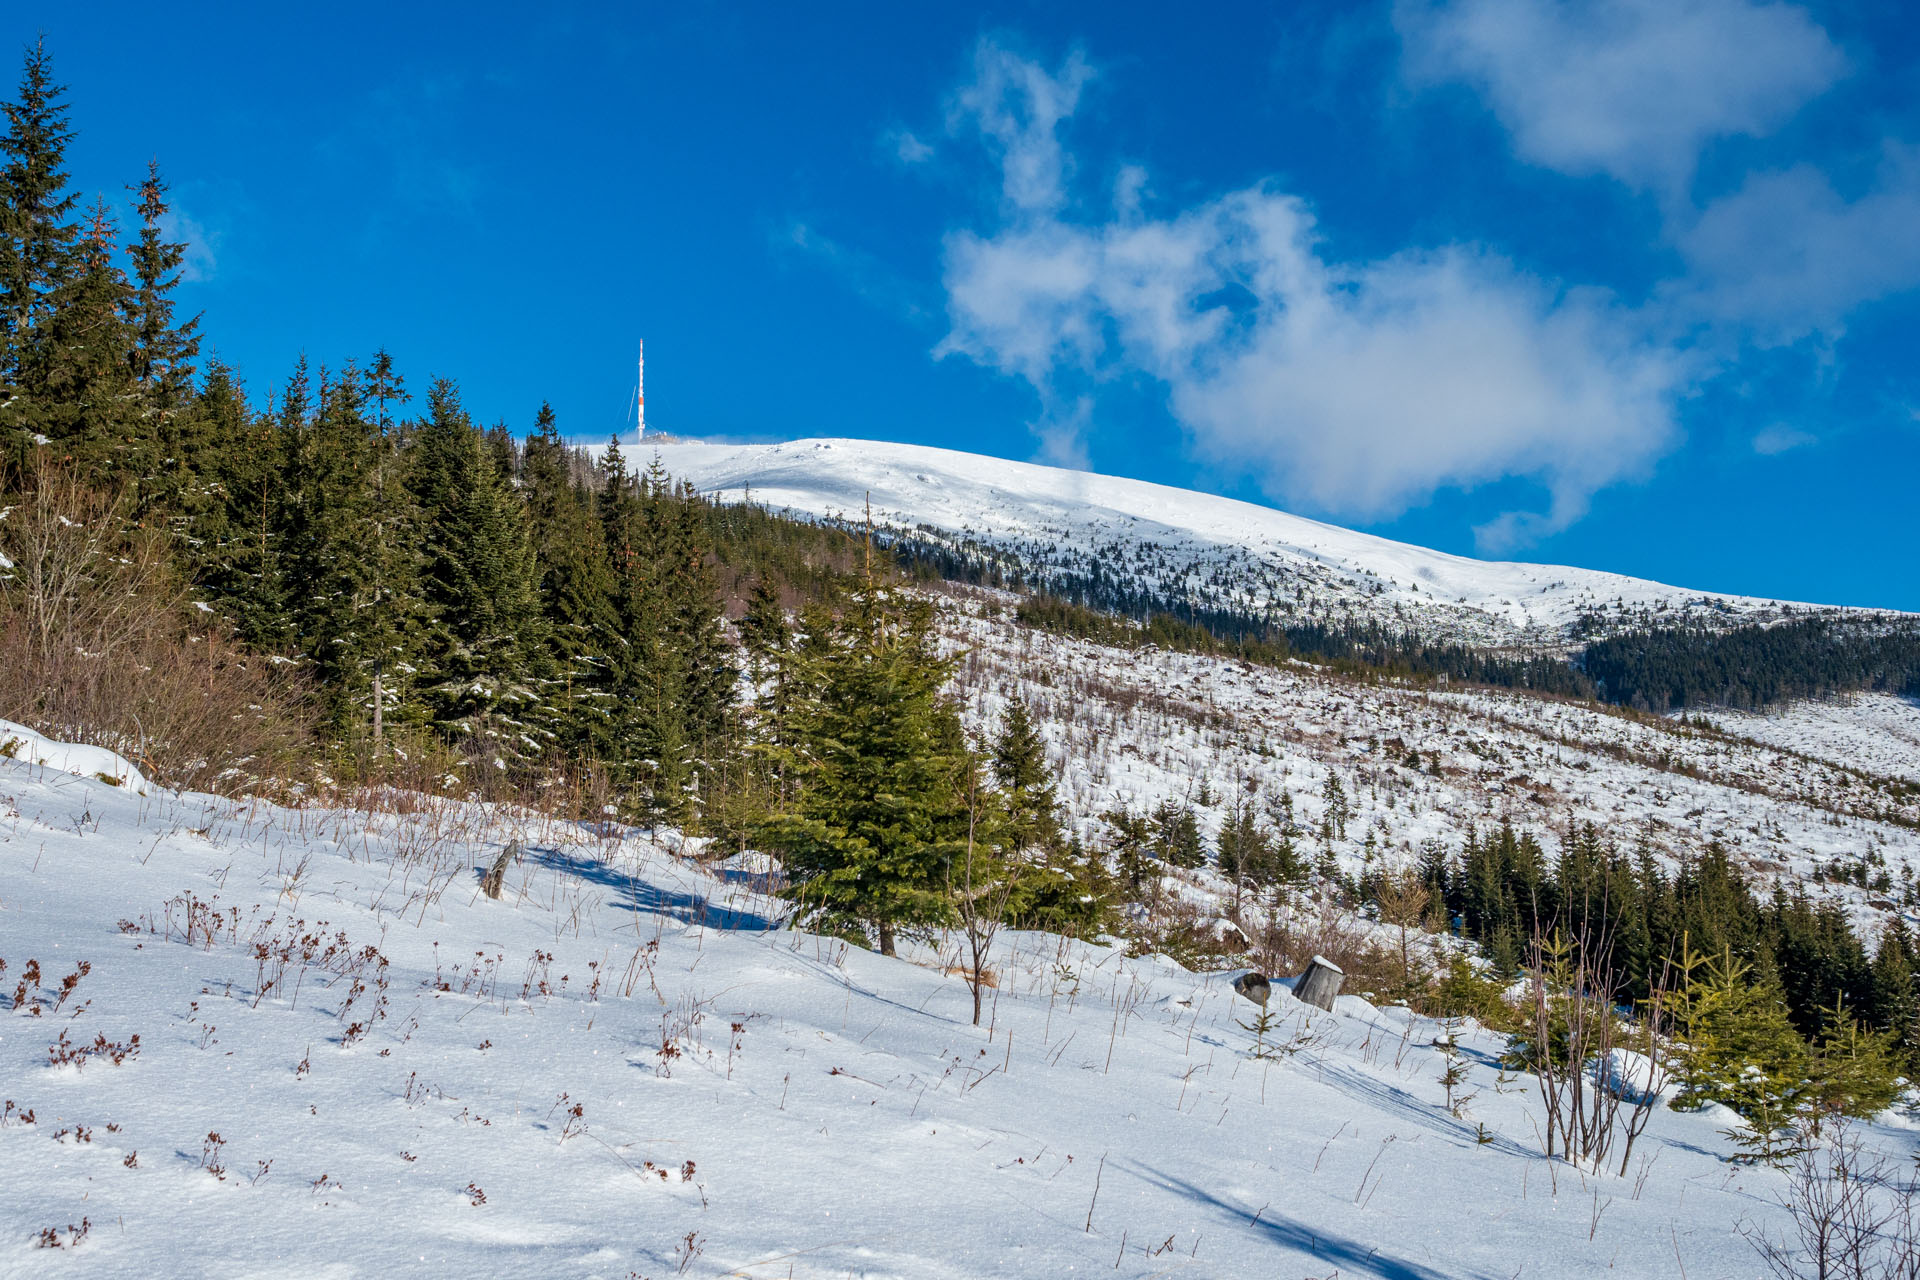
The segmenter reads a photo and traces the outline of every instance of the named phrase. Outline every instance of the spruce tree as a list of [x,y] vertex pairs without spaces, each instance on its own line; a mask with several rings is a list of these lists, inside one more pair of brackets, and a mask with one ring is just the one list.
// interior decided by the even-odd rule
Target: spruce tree
[[323,378],[316,413],[298,441],[297,466],[300,477],[284,551],[302,588],[295,606],[301,646],[315,666],[336,736],[354,743],[370,740],[376,755],[382,750],[390,719],[415,719],[405,681],[390,678],[409,669],[415,638],[426,618],[407,520],[402,518],[404,491],[382,494],[384,439],[377,423],[369,420],[368,380],[350,364],[337,378]]
[[187,244],[167,240],[163,222],[170,208],[165,200],[169,186],[161,179],[157,161],[152,161],[145,178],[134,190],[138,196],[139,234],[129,250],[133,289],[128,308],[132,339],[129,355],[130,370],[150,414],[164,419],[174,413],[190,387],[199,346],[199,315],[176,323],[173,293],[180,281]]
[[116,261],[117,227],[103,200],[90,207],[72,257],[73,271],[51,295],[52,307],[39,327],[44,334],[35,347],[35,382],[39,397],[34,414],[38,429],[89,470],[111,480],[136,481],[153,466],[153,442],[144,438],[132,398],[127,359],[132,334],[126,319],[131,290]]
[[1063,843],[1055,785],[1046,760],[1045,741],[1034,724],[1024,700],[1011,699],[992,753],[993,773],[1006,809],[1007,836],[1015,853],[1023,858],[1037,855],[1043,863],[1050,862]]
[[394,413],[411,398],[389,352],[382,348],[373,355],[364,376],[364,403],[372,415],[372,473],[367,515],[372,524],[367,577],[369,596],[364,616],[363,662],[366,666],[373,752],[378,759],[386,750],[390,723],[397,720],[411,724],[421,716],[409,679],[430,614],[421,587],[420,519],[410,491],[399,479],[401,434]]
[[1105,924],[1114,899],[1114,885],[1102,860],[1065,836],[1053,777],[1047,765],[1045,743],[1023,699],[1012,699],[989,757],[996,785],[996,840],[1005,846],[1010,884],[1005,909],[1009,917],[1025,926],[1080,936],[1095,934]]
[[424,634],[422,689],[435,725],[456,740],[488,752],[497,768],[543,753],[554,736],[542,713],[543,637],[532,547],[519,498],[498,473],[495,462],[461,406],[457,385],[442,377],[430,388],[428,417],[419,425],[410,453],[407,484],[420,512],[423,540],[422,596],[435,622]]
[[64,86],[55,83],[43,36],[27,54],[16,101],[4,106],[8,129],[0,141],[0,207],[6,220],[0,240],[0,359],[0,424],[10,428],[19,448],[40,428],[35,409],[45,409],[51,338],[49,323],[59,298],[76,273],[79,229],[70,219],[79,197],[66,188],[65,148],[74,136],[67,123]]
[[551,694],[557,729],[568,752],[605,762],[616,750],[609,655],[616,640],[612,599],[614,579],[600,522],[594,518],[590,492],[572,480],[570,454],[559,437],[552,407],[543,403],[525,447],[522,475],[554,684]]
[[797,807],[766,826],[766,843],[780,852],[793,883],[792,894],[809,914],[830,924],[859,924],[874,931],[882,954],[895,955],[897,930],[905,926],[943,924],[953,909],[947,889],[956,854],[963,854],[968,828],[967,783],[974,766],[954,704],[940,692],[954,665],[936,652],[931,607],[887,589],[870,587],[856,595],[825,640],[824,652],[807,660],[806,675],[816,694],[805,706],[801,737],[804,777]]
[[1158,806],[1153,817],[1154,827],[1153,851],[1158,857],[1172,865],[1192,870],[1206,864],[1207,850],[1192,806],[1167,801]]

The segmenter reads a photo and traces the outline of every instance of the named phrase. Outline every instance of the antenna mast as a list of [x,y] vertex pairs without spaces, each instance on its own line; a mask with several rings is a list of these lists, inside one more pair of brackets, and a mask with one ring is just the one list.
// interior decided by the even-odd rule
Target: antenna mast
[[644,340],[640,340],[638,344],[637,378],[636,389],[636,440],[643,438],[645,429],[644,412]]

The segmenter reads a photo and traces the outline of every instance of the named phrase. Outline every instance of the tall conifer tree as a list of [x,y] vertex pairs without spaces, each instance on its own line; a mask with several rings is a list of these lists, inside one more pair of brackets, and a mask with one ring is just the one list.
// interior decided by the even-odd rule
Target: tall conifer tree
[[871,587],[857,595],[806,672],[817,696],[807,704],[802,732],[804,776],[797,809],[769,824],[767,840],[783,852],[796,899],[818,916],[872,927],[883,954],[894,954],[899,927],[944,922],[952,911],[948,885],[955,858],[965,850],[975,761],[966,744],[954,704],[940,692],[954,665],[935,651],[931,608],[890,591]]
[[408,471],[409,486],[420,509],[424,544],[423,597],[437,619],[428,636],[424,686],[434,720],[443,730],[487,746],[501,764],[543,753],[552,730],[542,722],[541,681],[544,651],[533,551],[519,498],[498,473],[481,437],[461,407],[457,385],[442,377],[429,390],[429,413],[415,434]]
[[600,522],[594,518],[589,491],[572,480],[570,453],[558,434],[556,416],[543,402],[523,452],[522,482],[533,539],[538,582],[551,659],[556,727],[567,750],[604,763],[615,751],[608,654],[615,641],[615,619],[612,604],[614,578]]
[[66,188],[65,149],[73,134],[67,124],[65,88],[54,81],[51,60],[42,37],[27,54],[16,101],[4,106],[8,129],[0,143],[5,162],[0,168],[0,213],[6,221],[0,239],[0,343],[4,344],[4,361],[0,361],[0,422],[14,429],[21,444],[38,426],[35,410],[46,406],[49,324],[57,298],[75,274],[79,227],[70,220],[79,198]]

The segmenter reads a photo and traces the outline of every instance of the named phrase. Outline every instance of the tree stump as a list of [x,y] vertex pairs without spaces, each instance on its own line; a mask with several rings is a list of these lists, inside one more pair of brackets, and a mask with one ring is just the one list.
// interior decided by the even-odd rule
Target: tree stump
[[510,864],[521,851],[518,841],[512,841],[504,848],[483,878],[481,887],[486,896],[492,899],[500,898],[503,887],[504,876]]
[[1344,980],[1344,974],[1340,967],[1316,954],[1294,984],[1294,994],[1297,999],[1330,1012]]
[[1255,972],[1249,972],[1235,979],[1232,987],[1238,994],[1263,1007],[1268,1004],[1271,992],[1271,982],[1265,975]]

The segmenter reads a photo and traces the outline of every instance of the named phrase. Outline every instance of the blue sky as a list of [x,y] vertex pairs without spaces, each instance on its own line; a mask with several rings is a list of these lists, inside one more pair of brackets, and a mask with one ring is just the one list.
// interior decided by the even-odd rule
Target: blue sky
[[416,387],[452,375],[478,417],[524,431],[546,398],[571,436],[599,439],[622,424],[636,338],[647,338],[649,424],[691,434],[747,439],[846,434],[944,445],[1208,488],[1448,550],[1604,568],[1714,590],[1920,610],[1914,489],[1920,458],[1920,29],[1899,3],[1802,6],[1730,0],[1211,5],[1180,16],[1163,4],[826,5],[430,6],[56,6],[16,6],[17,41],[44,30],[72,96],[76,185],[114,197],[157,155],[194,248],[186,294],[218,349],[263,396],[302,353],[331,366],[386,345]]

